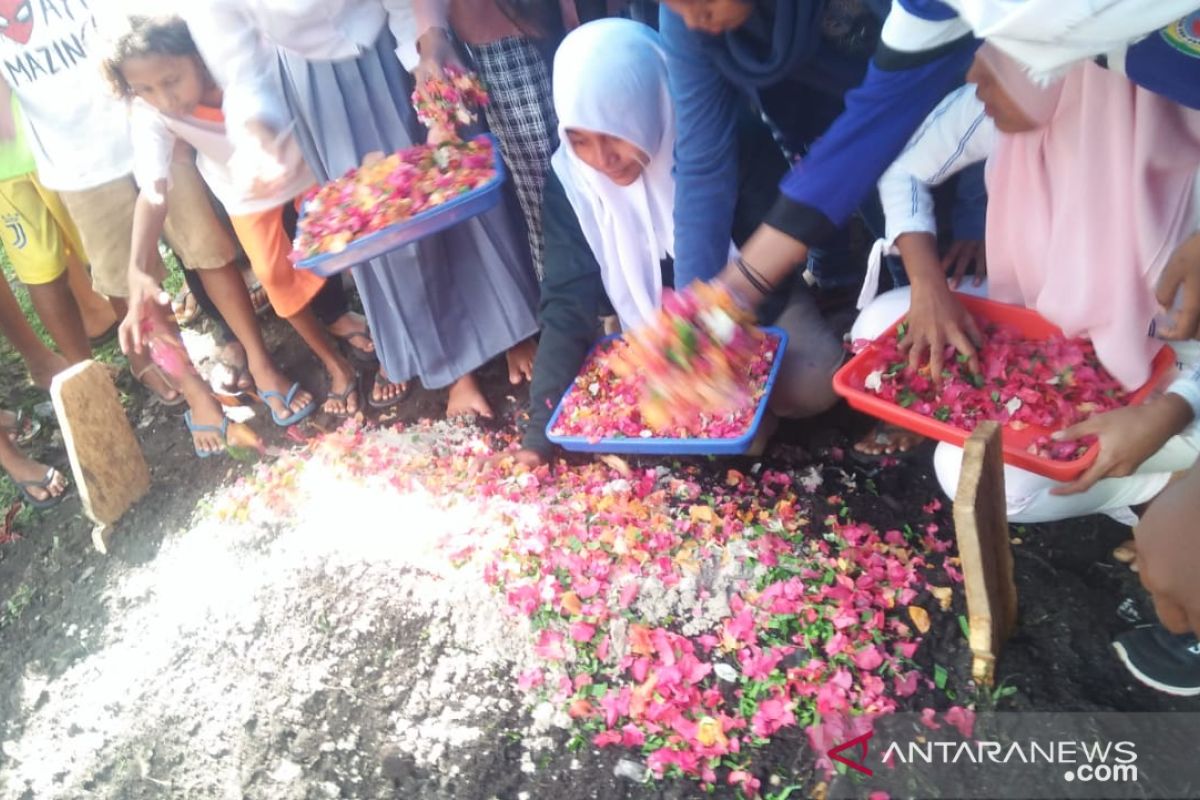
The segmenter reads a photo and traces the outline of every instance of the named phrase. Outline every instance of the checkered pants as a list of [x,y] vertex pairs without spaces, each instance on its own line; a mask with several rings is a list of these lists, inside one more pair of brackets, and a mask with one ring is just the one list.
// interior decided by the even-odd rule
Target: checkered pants
[[534,44],[524,37],[509,37],[487,44],[468,47],[488,90],[491,100],[486,114],[490,129],[498,138],[503,157],[511,174],[527,226],[532,258],[539,281],[543,274],[543,237],[541,220],[543,188],[552,153],[557,145],[557,122],[552,103],[552,90],[547,66]]

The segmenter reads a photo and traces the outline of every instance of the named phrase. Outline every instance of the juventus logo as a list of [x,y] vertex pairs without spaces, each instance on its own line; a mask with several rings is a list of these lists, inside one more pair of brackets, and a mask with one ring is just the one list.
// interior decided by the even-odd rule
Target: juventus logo
[[24,249],[28,242],[27,236],[20,218],[15,215],[5,215],[4,220],[5,226],[12,232],[13,246],[17,249]]

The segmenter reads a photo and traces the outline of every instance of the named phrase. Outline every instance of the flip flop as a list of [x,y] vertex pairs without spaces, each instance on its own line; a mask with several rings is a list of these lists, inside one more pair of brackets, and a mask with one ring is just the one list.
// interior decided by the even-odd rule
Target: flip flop
[[270,413],[275,424],[280,427],[288,427],[305,419],[312,414],[316,407],[315,398],[306,405],[286,418],[280,418],[274,409],[266,401],[270,398],[278,398],[286,408],[290,409],[293,400],[302,387],[299,382],[293,382],[286,395],[272,390],[260,390],[258,396]]
[[341,344],[346,354],[350,360],[362,366],[372,366],[378,363],[377,354],[365,350],[353,344],[357,340],[373,341],[367,332],[353,331],[344,335],[334,335]]
[[[220,426],[193,423],[190,409],[184,413],[184,420],[189,433],[195,433],[210,432],[219,433],[223,442],[225,442],[229,419],[222,414],[222,422]],[[202,451],[193,443],[195,454],[200,458],[207,458],[224,452],[223,450],[213,451]]]
[[327,393],[325,402],[331,400],[340,401],[346,410],[341,412],[335,412],[327,411],[325,412],[336,418],[344,419],[353,416],[362,410],[361,405],[361,396],[359,396],[358,408],[354,412],[349,411],[349,405],[348,400],[351,395],[357,393],[358,387],[357,375],[356,380],[352,381],[350,385],[342,392],[338,393],[331,390]]
[[[166,407],[176,407],[186,402],[186,398],[172,382],[163,370],[152,362],[148,362],[140,371],[133,373],[133,378],[150,393],[152,402],[156,402]],[[177,393],[177,397],[168,400],[145,384],[143,378],[149,371],[154,371],[167,386]]]
[[26,445],[35,438],[42,428],[42,424],[36,416],[26,417],[23,409],[13,412],[8,412],[12,417],[11,424],[0,420],[0,429],[9,435],[18,446]]
[[[412,390],[412,385],[411,381],[404,385],[404,389],[394,397],[388,400],[380,401],[375,400],[374,392],[369,393],[367,401],[368,405],[374,409],[380,410],[392,407],[404,401],[410,394]],[[373,381],[375,387],[385,387],[395,385],[401,385],[402,382],[394,382],[381,377],[381,373],[376,370]]]
[[[44,510],[58,505],[66,496],[66,485],[63,492],[56,496],[49,495],[49,486],[60,474],[53,466],[47,468],[46,476],[42,480],[28,481],[14,481],[22,495],[23,499],[35,509]],[[40,500],[34,497],[29,490],[35,488],[45,490],[48,494],[46,498]]]

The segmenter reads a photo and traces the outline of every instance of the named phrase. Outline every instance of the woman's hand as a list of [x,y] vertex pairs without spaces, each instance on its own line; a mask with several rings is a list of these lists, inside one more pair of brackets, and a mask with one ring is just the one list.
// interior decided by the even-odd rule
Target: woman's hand
[[1091,467],[1075,481],[1052,490],[1054,495],[1066,495],[1084,492],[1103,479],[1130,476],[1172,437],[1182,431],[1192,420],[1192,411],[1187,402],[1177,395],[1168,394],[1144,405],[1121,408],[1095,416],[1055,434],[1054,439],[1070,441],[1091,435],[1098,437],[1099,447],[1098,457]]
[[1200,338],[1200,232],[1196,232],[1177,248],[1165,267],[1159,279],[1156,294],[1158,302],[1168,313],[1168,319],[1156,328],[1156,337],[1169,340],[1184,340]]
[[1190,631],[1200,636],[1200,534],[1195,523],[1200,513],[1200,468],[1193,467],[1183,478],[1169,485],[1147,510],[1135,530],[1139,577],[1152,596],[1159,621],[1172,633],[1181,634]]
[[931,233],[913,232],[898,236],[896,243],[911,283],[910,309],[907,317],[908,329],[899,347],[909,353],[909,368],[919,369],[927,352],[931,376],[935,383],[940,382],[946,345],[950,345],[967,358],[971,371],[978,372],[980,368],[976,349],[982,345],[983,338],[973,317],[954,297],[946,280],[945,269],[937,256],[935,237]]
[[942,270],[949,275],[949,283],[952,289],[958,290],[970,267],[974,264],[972,285],[980,287],[986,278],[987,271],[985,242],[977,240],[956,240],[951,245],[942,259]]

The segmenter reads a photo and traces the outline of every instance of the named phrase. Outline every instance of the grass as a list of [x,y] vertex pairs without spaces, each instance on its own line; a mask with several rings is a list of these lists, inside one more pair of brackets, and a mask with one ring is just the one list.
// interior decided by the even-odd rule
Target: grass
[[[32,386],[19,355],[7,340],[0,335],[0,375],[6,384],[6,393],[0,406],[29,415],[33,413],[34,407],[47,400],[46,393]],[[27,288],[18,280],[4,251],[0,248],[0,266],[24,315],[35,332],[47,346],[53,349],[55,345],[34,309]],[[167,277],[163,285],[164,289],[173,295],[184,285],[181,264],[169,249],[163,248],[162,253],[167,269]],[[116,340],[94,349],[93,358],[105,364],[125,365],[125,359]],[[17,486],[5,476],[0,482],[0,515],[20,496]],[[28,449],[33,457],[40,457],[39,452],[49,440],[52,425],[45,425],[37,438]],[[27,505],[14,520],[16,528],[25,528],[31,521],[36,512]]]

